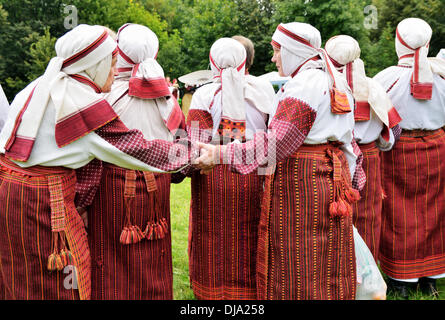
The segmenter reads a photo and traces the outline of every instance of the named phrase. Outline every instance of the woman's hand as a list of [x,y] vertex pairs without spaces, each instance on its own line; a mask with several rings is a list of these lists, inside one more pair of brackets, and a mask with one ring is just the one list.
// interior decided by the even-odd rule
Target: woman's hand
[[206,174],[210,173],[213,168],[218,164],[219,152],[219,146],[215,146],[210,144],[198,143],[198,147],[200,148],[200,155],[195,161],[197,167],[201,169],[201,174]]

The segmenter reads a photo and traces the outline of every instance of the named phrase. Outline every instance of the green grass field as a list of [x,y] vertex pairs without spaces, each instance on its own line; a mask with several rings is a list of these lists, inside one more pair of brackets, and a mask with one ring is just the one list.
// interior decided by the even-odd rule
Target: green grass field
[[[188,256],[187,252],[188,244],[188,229],[189,221],[190,199],[191,195],[190,188],[190,179],[186,178],[181,184],[172,184],[171,191],[171,213],[173,258],[174,292],[174,300],[195,300],[194,296],[190,286],[188,274]],[[445,278],[438,281],[438,287],[440,294],[440,300],[445,300]],[[431,297],[416,293],[409,298],[412,300],[431,300]],[[388,296],[388,300],[398,299],[397,298]]]

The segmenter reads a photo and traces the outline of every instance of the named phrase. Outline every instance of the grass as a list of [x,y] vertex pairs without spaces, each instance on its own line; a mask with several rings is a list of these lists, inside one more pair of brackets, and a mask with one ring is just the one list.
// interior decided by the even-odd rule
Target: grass
[[190,182],[190,178],[186,178],[181,184],[171,184],[171,197],[170,201],[171,209],[172,248],[173,264],[173,284],[174,300],[190,300],[195,299],[192,291],[190,287],[188,265],[188,233],[189,217],[191,193]]
[[[174,279],[173,279],[174,300],[196,300],[190,287],[188,272],[188,230],[191,192],[190,187],[190,178],[186,178],[181,184],[171,184],[171,213],[172,235],[173,273]],[[437,282],[440,295],[439,300],[445,300],[445,277]],[[422,295],[419,291],[410,295],[410,300],[432,300],[430,296]],[[398,298],[393,296],[388,296],[387,300],[398,300]]]

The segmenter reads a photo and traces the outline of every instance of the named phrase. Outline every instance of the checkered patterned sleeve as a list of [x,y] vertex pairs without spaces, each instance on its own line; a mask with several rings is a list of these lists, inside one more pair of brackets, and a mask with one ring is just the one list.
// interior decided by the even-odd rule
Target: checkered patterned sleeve
[[76,185],[76,192],[75,203],[76,207],[80,207],[85,208],[91,204],[94,198],[102,176],[103,165],[102,160],[94,159],[86,165],[76,170],[76,176],[77,180]]
[[363,169],[362,165],[364,156],[355,139],[353,138],[351,142],[353,149],[354,154],[357,156],[356,163],[355,171],[353,176],[352,179],[352,187],[357,190],[361,191],[363,188],[366,182],[366,175]]
[[278,161],[282,160],[296,152],[298,148],[302,145],[312,126],[316,117],[316,111],[305,102],[292,97],[288,97],[280,101],[275,115],[271,122],[267,133],[262,132],[256,133],[254,139],[242,144],[230,143],[227,147],[222,149],[221,161],[225,164],[231,164],[234,171],[244,174],[251,173],[259,167],[263,168],[274,165]]
[[149,141],[144,139],[143,135],[139,130],[133,129],[128,129],[121,120],[117,118],[104,126],[95,130],[96,134],[105,141],[124,153],[143,162],[148,165],[167,172],[176,171],[180,169],[189,163],[192,152],[192,144],[188,138],[181,138],[171,142],[163,140],[153,140]]
[[[211,114],[207,110],[199,109],[195,109],[191,107],[188,113],[187,118],[187,133],[190,141],[199,141],[205,143],[209,143],[212,139],[213,120]],[[200,169],[190,165],[185,168],[180,172],[187,176],[191,176],[193,172],[194,172]]]

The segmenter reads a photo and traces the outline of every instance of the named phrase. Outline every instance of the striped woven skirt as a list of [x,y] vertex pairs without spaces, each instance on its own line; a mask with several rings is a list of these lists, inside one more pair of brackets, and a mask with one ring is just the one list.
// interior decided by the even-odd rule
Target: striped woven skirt
[[366,183],[360,194],[362,198],[353,205],[354,212],[353,217],[353,223],[373,255],[374,258],[377,262],[380,242],[382,206],[383,193],[381,177],[381,164],[380,151],[376,146],[375,142],[369,144],[359,145],[364,157],[362,166],[366,176]]
[[170,223],[170,174],[161,174],[129,170],[104,163],[104,167],[100,185],[92,204],[88,209],[88,233],[92,259],[92,299],[99,300],[103,299],[112,300],[169,300],[173,298],[173,280]]
[[445,133],[442,129],[432,131],[402,131],[402,135],[391,151],[384,153],[382,157],[383,181],[383,187],[387,196],[383,201],[382,235],[380,249],[380,262],[382,270],[389,276],[398,279],[408,279],[441,274],[445,272]]
[[256,268],[257,230],[259,221],[264,177],[256,174],[244,175],[233,173],[228,166],[222,165],[214,168],[208,176],[194,173],[191,180],[192,190],[192,197],[189,233],[189,269],[191,285],[196,298],[209,300],[256,299]]
[[267,177],[265,193],[259,229],[257,270],[258,288],[258,298],[264,300],[354,299],[356,286],[356,267],[352,223],[352,207],[346,216],[333,216],[330,212],[330,205],[334,200],[336,175],[340,174],[350,185],[350,175],[344,154],[338,149],[334,152],[337,156],[335,161],[327,155],[327,146],[303,146],[291,157],[278,163],[274,175]]
[[40,167],[20,168],[1,155],[0,160],[0,281],[1,297],[5,299],[48,300],[74,300],[90,298],[90,256],[87,237],[83,222],[74,206],[74,202],[76,178],[74,171],[66,168]]

